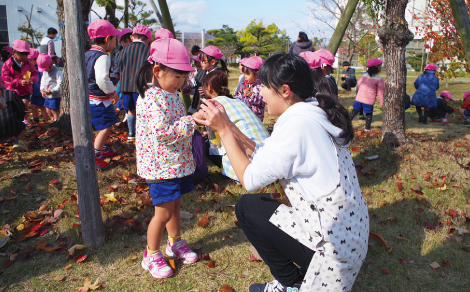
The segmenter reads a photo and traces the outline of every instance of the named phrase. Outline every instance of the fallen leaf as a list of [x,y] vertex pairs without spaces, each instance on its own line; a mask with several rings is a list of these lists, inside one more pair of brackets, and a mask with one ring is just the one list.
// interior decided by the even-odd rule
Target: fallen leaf
[[205,227],[209,221],[210,220],[208,215],[206,214],[204,215],[203,215],[201,220],[196,224],[201,227]]
[[73,256],[75,252],[75,250],[80,250],[86,248],[86,245],[82,245],[76,244],[77,245],[73,245],[69,250],[68,248],[68,254],[71,256]]
[[439,187],[435,188],[442,191],[447,190],[447,186],[445,183],[442,187]]
[[117,198],[116,200],[115,195],[113,191],[112,193],[106,194],[104,196],[108,202],[117,202]]
[[9,259],[7,259],[3,264],[3,268],[5,268],[5,269],[9,267],[14,261],[13,261]]
[[440,268],[440,265],[436,262],[434,262],[430,264],[431,268],[436,269]]
[[207,254],[203,254],[199,255],[199,259],[201,260],[205,260],[209,261],[211,260],[210,255],[208,252]]
[[82,255],[84,256],[79,257],[76,262],[79,263],[83,262],[87,257],[87,255]]
[[452,217],[454,217],[458,216],[458,212],[456,210],[450,209],[448,211],[448,215]]
[[392,251],[392,249],[393,248],[389,247],[388,243],[383,237],[383,236],[377,233],[371,232],[369,232],[369,237],[370,237],[376,240],[386,247],[388,252]]
[[58,276],[54,277],[54,280],[60,282],[64,280],[65,279],[65,275],[56,275]]
[[220,292],[233,292],[233,289],[227,285],[223,285],[220,289]]
[[137,256],[135,256],[130,259],[132,262],[133,262],[137,260]]
[[48,242],[41,242],[37,244],[36,244],[35,248],[37,251],[41,250],[46,247],[47,243]]
[[91,284],[91,282],[89,278],[87,276],[84,282],[84,286],[82,287],[76,288],[78,291],[83,292],[87,292],[91,290],[93,290],[93,291],[100,288],[101,286],[99,283],[99,279],[98,277],[94,284]]
[[403,187],[402,184],[404,183],[400,181],[400,182],[397,183],[399,191],[402,191]]
[[442,262],[442,265],[446,267],[451,267],[450,264],[449,260]]
[[252,255],[253,256],[250,256],[249,260],[251,261],[262,262],[262,260],[257,258],[256,257]]
[[463,228],[455,228],[455,230],[457,230],[460,235],[467,233],[469,233],[469,232],[466,228],[466,226],[461,227]]
[[174,271],[176,271],[175,262],[175,260],[173,259],[169,259],[168,261],[170,266],[173,270]]
[[383,207],[386,203],[387,205],[387,201],[385,200],[381,202],[381,204]]
[[355,147],[350,150],[354,152],[359,152],[359,149],[356,147]]
[[390,269],[386,267],[383,267],[381,268],[384,275],[385,273],[386,275],[391,274],[391,273]]
[[407,238],[399,237],[400,236],[396,237],[397,239],[404,240],[409,242],[411,240],[405,239]]
[[180,210],[180,215],[181,219],[185,219],[187,220],[191,219],[194,215],[188,212]]
[[72,264],[71,264],[67,265],[67,266],[62,269],[64,270],[69,270],[72,266]]
[[215,261],[209,261],[207,264],[208,267],[211,268],[215,268]]

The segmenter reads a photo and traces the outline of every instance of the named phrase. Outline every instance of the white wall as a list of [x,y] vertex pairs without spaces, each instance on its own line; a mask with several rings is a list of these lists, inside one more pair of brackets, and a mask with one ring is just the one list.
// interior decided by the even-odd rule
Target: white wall
[[[56,0],[4,0],[0,0],[0,5],[6,5],[9,37],[10,45],[12,47],[13,40],[20,39],[23,34],[17,28],[27,21],[25,15],[29,15],[31,11],[31,7],[33,4],[32,21],[32,28],[40,31],[43,35],[47,35],[47,30],[49,27],[53,27],[59,31],[58,18],[56,12],[57,5]],[[61,40],[55,42],[55,48],[57,56],[61,56]],[[18,11],[18,7],[22,7],[22,11]],[[41,8],[41,12],[36,11]]]

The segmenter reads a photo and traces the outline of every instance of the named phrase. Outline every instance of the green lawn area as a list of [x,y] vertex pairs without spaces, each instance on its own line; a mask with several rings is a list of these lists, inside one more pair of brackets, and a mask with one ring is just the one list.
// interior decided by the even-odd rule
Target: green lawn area
[[[265,263],[250,260],[250,244],[236,224],[233,206],[241,195],[250,195],[219,173],[219,169],[208,162],[211,182],[206,182],[189,194],[184,196],[181,209],[195,215],[190,219],[182,219],[182,232],[190,247],[198,247],[197,254],[208,254],[215,263],[214,269],[207,266],[208,261],[202,260],[193,265],[185,266],[177,259],[175,277],[159,281],[141,268],[140,263],[145,246],[146,222],[154,215],[151,207],[143,207],[148,194],[144,184],[135,184],[136,166],[134,148],[125,142],[126,127],[116,127],[110,140],[113,146],[122,154],[110,162],[111,170],[99,172],[100,193],[103,200],[102,213],[106,231],[106,244],[99,251],[88,248],[74,252],[74,256],[87,255],[86,259],[78,264],[74,257],[67,259],[67,248],[74,244],[81,244],[77,202],[73,200],[76,193],[75,169],[70,135],[45,126],[29,127],[26,140],[32,151],[19,153],[11,152],[11,141],[0,145],[0,228],[10,229],[15,237],[0,249],[0,291],[70,291],[82,286],[87,276],[93,284],[97,278],[105,291],[219,291],[224,284],[238,292],[247,291],[249,284],[273,280]],[[464,233],[470,219],[469,197],[470,193],[470,129],[460,125],[461,120],[453,120],[451,124],[431,123],[424,125],[417,123],[417,115],[413,108],[406,112],[407,135],[417,142],[392,148],[380,142],[382,119],[381,107],[377,104],[374,114],[373,133],[363,133],[364,121],[354,120],[355,138],[350,147],[357,168],[360,185],[370,213],[370,230],[383,236],[391,250],[371,238],[368,255],[352,291],[468,291],[469,284],[470,236]],[[58,209],[64,210],[56,222],[28,234],[33,236],[21,240],[28,228],[32,227]],[[460,98],[468,84],[459,82],[449,82],[449,90]],[[343,102],[350,110],[354,99],[354,93],[339,92]],[[47,242],[47,247],[58,247],[63,250],[47,252],[36,247],[39,242]],[[197,224],[206,214],[210,220],[203,228]],[[266,115],[265,126],[272,126],[276,119]],[[231,78],[229,86],[233,90],[238,82],[238,78]],[[105,202],[109,195],[112,191],[117,202]],[[408,93],[413,93],[411,81],[409,78]],[[435,269],[430,266],[434,261],[441,266]],[[231,77],[238,77],[237,71],[232,71]],[[382,268],[388,268],[391,274],[385,274]],[[453,102],[452,107],[459,107],[460,102]],[[375,160],[365,159],[378,154]]]

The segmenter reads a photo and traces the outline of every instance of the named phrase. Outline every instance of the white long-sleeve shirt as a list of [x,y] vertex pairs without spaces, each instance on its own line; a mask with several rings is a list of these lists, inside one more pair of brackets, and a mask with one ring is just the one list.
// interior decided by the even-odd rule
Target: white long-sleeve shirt
[[63,73],[58,67],[54,65],[50,72],[44,70],[40,85],[40,90],[43,91],[49,91],[52,93],[48,95],[47,94],[47,98],[60,98],[61,96],[61,91],[60,93],[62,78],[63,80]]

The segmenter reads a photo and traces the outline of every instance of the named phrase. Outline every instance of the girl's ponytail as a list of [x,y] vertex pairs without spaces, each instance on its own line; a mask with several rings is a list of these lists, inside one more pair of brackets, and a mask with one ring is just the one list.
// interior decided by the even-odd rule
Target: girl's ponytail
[[227,74],[227,76],[228,76],[230,72],[225,61],[222,59],[219,60],[221,65],[221,70]]
[[154,65],[149,62],[144,62],[144,64],[139,70],[135,78],[135,84],[139,93],[139,95],[143,98],[145,98],[145,92],[148,88],[148,83],[152,83],[153,77],[153,69]]

